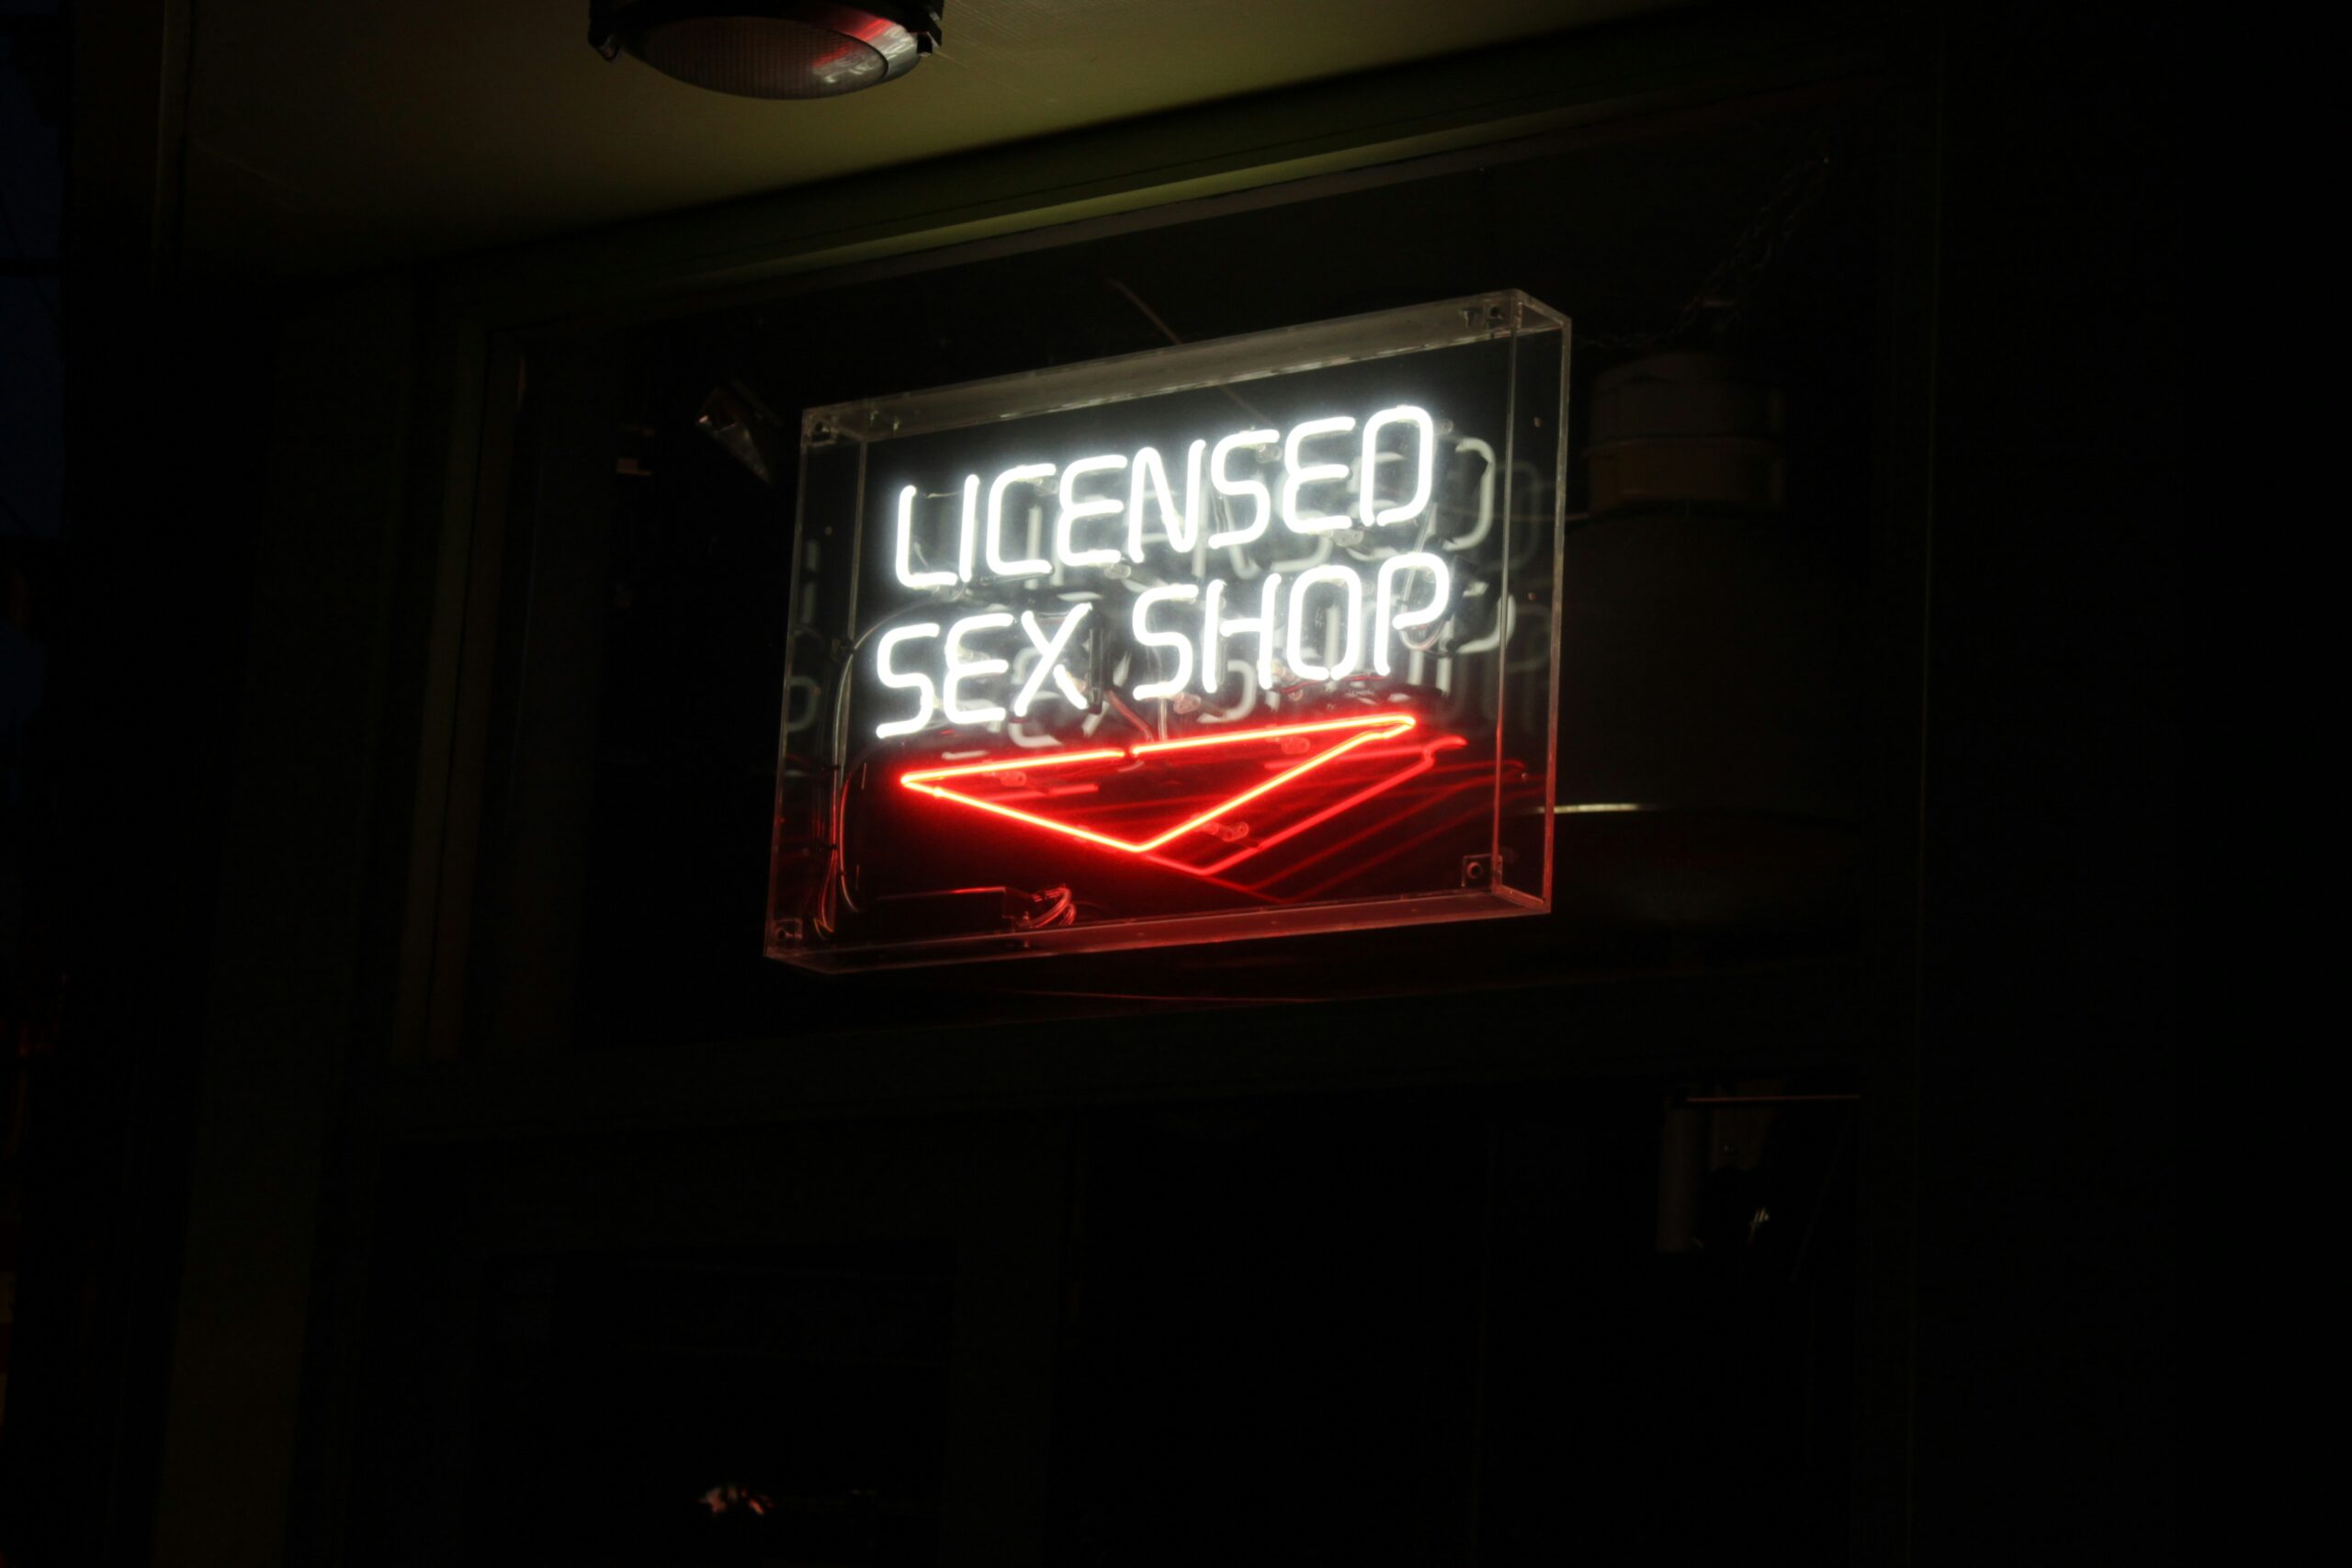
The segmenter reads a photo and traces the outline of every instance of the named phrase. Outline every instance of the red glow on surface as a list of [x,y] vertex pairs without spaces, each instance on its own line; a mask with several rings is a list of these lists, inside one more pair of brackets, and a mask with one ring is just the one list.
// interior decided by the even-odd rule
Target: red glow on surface
[[1419,747],[1416,758],[1402,769],[1256,841],[1219,862],[1194,869],[1197,874],[1213,877],[1229,870],[1240,863],[1328,821],[1433,769],[1437,752],[1463,747],[1467,743],[1459,736],[1445,736]]
[[1282,739],[1348,729],[1381,728],[1383,738],[1401,734],[1418,722],[1409,715],[1385,714],[1265,728],[1231,734],[1214,733],[1180,739],[1141,743],[1130,750],[1137,756],[1181,750],[1194,750],[1231,745],[1246,741]]
[[[1280,791],[1340,758],[1374,743],[1394,739],[1414,728],[1419,721],[1411,715],[1388,713],[1138,743],[1123,749],[1096,749],[1046,756],[1020,755],[941,768],[914,769],[899,780],[909,790],[1128,854],[1148,856],[1180,837],[1214,821],[1236,808]],[[944,782],[985,776],[1001,778],[1018,787],[1035,771],[1093,762],[1138,763],[1168,752],[1201,753],[1316,736],[1338,737],[1333,743],[1272,776],[1241,790],[1146,839],[1123,839],[951,788]],[[1374,788],[1314,816],[1309,822],[1319,822],[1381,792]]]
[[901,784],[933,794],[944,793],[924,787],[939,780],[983,774],[1032,772],[1041,769],[1096,761],[1123,760],[1130,755],[1130,750],[1113,748],[1054,753],[1042,757],[1024,754],[943,768],[917,770],[901,776]]

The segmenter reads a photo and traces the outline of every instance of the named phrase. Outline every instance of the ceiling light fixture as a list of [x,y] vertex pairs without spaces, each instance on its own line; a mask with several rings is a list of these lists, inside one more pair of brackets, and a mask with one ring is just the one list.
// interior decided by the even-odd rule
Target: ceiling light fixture
[[590,0],[590,41],[608,61],[625,51],[665,74],[694,85],[737,96],[771,99],[817,98],[839,96],[897,79],[913,69],[921,56],[939,47],[943,0]]

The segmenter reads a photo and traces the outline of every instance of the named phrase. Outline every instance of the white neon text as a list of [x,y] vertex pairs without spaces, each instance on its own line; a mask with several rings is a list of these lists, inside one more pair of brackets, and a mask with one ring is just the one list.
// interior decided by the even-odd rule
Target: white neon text
[[1250,544],[1264,534],[1273,509],[1268,486],[1257,479],[1233,479],[1227,468],[1231,453],[1241,448],[1263,448],[1281,440],[1280,431],[1260,429],[1238,432],[1216,442],[1209,464],[1210,481],[1221,495],[1250,498],[1255,510],[1250,523],[1213,534],[1206,542],[1212,549]]
[[1135,455],[1128,506],[1127,554],[1130,560],[1139,564],[1144,558],[1147,499],[1156,491],[1162,531],[1177,553],[1191,553],[1198,540],[1204,502],[1203,474],[1206,441],[1193,441],[1187,455],[1184,502],[1181,511],[1176,507],[1166,469],[1157,449],[1145,446]]
[[1039,655],[1035,668],[1016,695],[1011,710],[1014,717],[1025,717],[1050,673],[1058,695],[1075,708],[1086,706],[1086,697],[1060,664],[1074,634],[1086,616],[1091,605],[1080,602],[1064,620],[1060,627],[1049,639],[1033,613],[1024,609],[1019,618],[1024,632]]
[[1256,668],[1261,689],[1271,688],[1273,683],[1276,609],[1282,576],[1278,571],[1267,574],[1261,592],[1261,612],[1256,617],[1228,618],[1221,614],[1224,581],[1213,581],[1206,591],[1203,633],[1202,672],[1204,689],[1213,695],[1222,682],[1218,679],[1226,665],[1225,642],[1228,635],[1238,632],[1256,633],[1259,648]]
[[1190,603],[1199,598],[1199,586],[1188,583],[1154,588],[1137,597],[1133,612],[1133,627],[1136,640],[1144,646],[1171,652],[1175,655],[1175,673],[1167,679],[1136,686],[1132,695],[1142,701],[1175,695],[1184,690],[1192,677],[1193,653],[1190,637],[1151,629],[1147,622],[1150,610],[1162,602]]
[[1053,476],[1056,465],[1043,463],[1017,466],[1001,472],[989,487],[985,556],[991,574],[998,577],[1015,577],[1045,575],[1052,570],[1051,562],[1039,558],[1005,559],[1001,547],[1002,514],[1005,493],[1014,484],[1035,481]]
[[1063,471],[1059,487],[1060,505],[1054,529],[1054,554],[1057,561],[1069,568],[1103,567],[1116,563],[1122,555],[1115,547],[1077,548],[1073,543],[1074,525],[1090,519],[1119,514],[1128,509],[1126,503],[1116,497],[1107,495],[1080,499],[1076,492],[1079,482],[1091,474],[1118,472],[1128,467],[1125,456],[1114,454],[1082,458],[1069,464]]
[[[895,626],[877,639],[873,673],[884,689],[910,694],[915,711],[872,726],[884,740],[935,725],[999,726],[1057,700],[1080,712],[1089,735],[1107,713],[1097,682],[1125,691],[1128,663],[1148,679],[1129,694],[1204,707],[1201,723],[1229,723],[1299,684],[1367,678],[1419,680],[1426,655],[1444,660],[1476,648],[1446,641],[1458,579],[1442,554],[1475,543],[1493,527],[1495,462],[1487,444],[1453,434],[1416,403],[1397,403],[1361,415],[1337,412],[1288,424],[1159,445],[968,474],[944,494],[910,482],[890,492],[891,564],[899,586],[969,609],[962,618]],[[1374,534],[1429,518],[1436,498],[1441,428],[1452,451],[1481,457],[1475,530],[1464,539],[1409,536],[1382,546]],[[922,674],[905,644],[934,642]],[[1207,551],[1230,551],[1231,567],[1212,577]],[[1220,703],[1242,672],[1238,707]],[[989,591],[991,582],[1022,582],[1017,592]],[[1277,515],[1287,539],[1268,538]]]
[[[1153,517],[1172,552],[1190,556],[1211,525],[1210,495],[1240,504],[1225,509],[1226,526],[1207,532],[1204,545],[1213,549],[1247,546],[1261,537],[1277,512],[1292,533],[1311,536],[1347,528],[1353,522],[1368,528],[1411,522],[1428,510],[1434,490],[1437,426],[1425,408],[1402,404],[1380,410],[1364,421],[1353,465],[1329,449],[1329,440],[1358,429],[1354,416],[1345,414],[1306,420],[1288,430],[1250,429],[1187,445],[1181,497],[1168,460],[1156,446],[1082,457],[1059,469],[1050,462],[1005,468],[987,484],[984,521],[977,473],[963,479],[955,566],[918,570],[914,512],[922,491],[909,484],[897,492],[894,560],[898,580],[909,588],[925,591],[974,581],[980,561],[993,579],[1014,579],[1112,566],[1123,553],[1130,563],[1142,564]],[[1050,558],[1011,555],[1004,538],[1006,501],[1017,487],[1045,485],[1059,472],[1058,506],[1052,520]],[[1282,472],[1278,497],[1265,479],[1234,471],[1237,454],[1278,452]],[[1323,512],[1310,488],[1340,484],[1353,478],[1355,513]],[[1400,461],[1411,480],[1407,494],[1385,502],[1377,475],[1382,464]],[[1125,525],[1099,543],[1081,542],[1082,525],[1116,517]],[[1083,493],[1083,480],[1125,470],[1128,483]],[[1383,450],[1384,436],[1401,428],[1409,434],[1408,449]]]
[[876,736],[885,739],[918,732],[928,725],[936,707],[937,693],[929,676],[917,672],[899,673],[892,668],[892,653],[903,641],[937,637],[940,628],[937,623],[926,622],[898,627],[884,634],[877,646],[876,660],[878,679],[888,688],[917,691],[921,706],[913,718],[877,725]]
[[[1343,565],[1331,564],[1312,568],[1297,576],[1290,593],[1286,649],[1286,660],[1295,673],[1310,680],[1340,679],[1352,673],[1358,663],[1363,619],[1363,581],[1354,570]],[[1344,591],[1346,634],[1337,661],[1327,667],[1311,659],[1303,642],[1310,626],[1306,597],[1312,589],[1325,583],[1336,584]]]
[[[1391,672],[1389,655],[1391,633],[1430,624],[1443,613],[1451,598],[1451,574],[1442,558],[1424,552],[1413,552],[1391,558],[1381,565],[1375,592],[1374,671],[1384,677]],[[1395,611],[1395,584],[1406,572],[1417,570],[1429,573],[1433,580],[1434,591],[1429,603],[1418,610],[1399,614]]]
[[946,637],[946,670],[943,686],[942,705],[948,718],[956,723],[977,724],[994,723],[1007,716],[1005,708],[992,703],[965,706],[958,702],[959,688],[966,681],[1009,671],[1009,662],[1001,659],[972,659],[966,657],[963,643],[968,634],[1012,626],[1015,619],[1011,614],[997,612],[967,617],[953,624]]
[[1344,434],[1356,428],[1354,417],[1344,415],[1309,421],[1293,427],[1284,444],[1285,475],[1283,482],[1281,509],[1285,526],[1301,535],[1319,533],[1347,526],[1346,516],[1304,513],[1300,509],[1299,493],[1306,485],[1345,479],[1350,469],[1345,462],[1302,463],[1302,444],[1319,435]]
[[[1434,489],[1434,454],[1436,436],[1433,423],[1426,411],[1415,406],[1402,405],[1379,411],[1365,421],[1363,429],[1362,477],[1360,490],[1360,517],[1366,527],[1410,521],[1425,511]],[[1377,507],[1374,478],[1378,458],[1378,437],[1385,426],[1396,423],[1410,423],[1418,434],[1415,487],[1410,499],[1385,509]]]
[[918,495],[918,488],[910,483],[901,490],[898,502],[895,546],[895,567],[899,581],[907,587],[921,590],[951,585],[958,581],[956,571],[942,570],[917,572],[912,566],[912,527],[914,504]]

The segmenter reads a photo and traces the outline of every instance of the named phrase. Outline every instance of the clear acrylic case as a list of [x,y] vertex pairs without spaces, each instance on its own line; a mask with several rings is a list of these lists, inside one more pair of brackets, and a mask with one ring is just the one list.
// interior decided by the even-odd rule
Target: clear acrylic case
[[1507,291],[808,412],[803,420],[799,507],[765,950],[774,958],[836,971],[1538,913],[1549,909],[1568,321],[1522,293]]

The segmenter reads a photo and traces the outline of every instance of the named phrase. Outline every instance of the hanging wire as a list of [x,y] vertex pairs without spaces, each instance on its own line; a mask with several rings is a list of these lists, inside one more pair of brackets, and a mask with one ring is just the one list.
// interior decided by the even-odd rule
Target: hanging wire
[[1815,150],[1792,164],[1720,261],[1680,309],[1671,325],[1663,331],[1578,335],[1578,345],[1599,349],[1659,349],[1687,344],[1702,332],[1719,344],[1743,316],[1758,280],[1785,248],[1802,220],[1826,187],[1831,163],[1828,153]]

